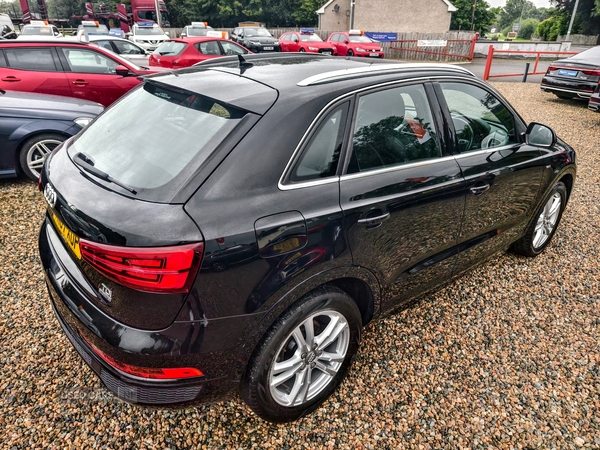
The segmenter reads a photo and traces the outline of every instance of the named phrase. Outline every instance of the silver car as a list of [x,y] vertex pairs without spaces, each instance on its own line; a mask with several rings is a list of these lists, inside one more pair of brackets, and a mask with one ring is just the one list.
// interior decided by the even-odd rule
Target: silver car
[[149,52],[142,47],[128,40],[106,35],[90,35],[89,38],[90,43],[97,45],[113,52],[130,61],[139,66],[148,67]]

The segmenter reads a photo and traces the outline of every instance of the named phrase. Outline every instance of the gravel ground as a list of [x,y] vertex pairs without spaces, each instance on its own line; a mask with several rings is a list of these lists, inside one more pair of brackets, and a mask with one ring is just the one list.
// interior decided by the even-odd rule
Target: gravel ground
[[43,211],[43,199],[31,182],[0,181],[0,315],[0,447],[5,448],[292,448],[545,448],[600,448],[600,157],[600,116],[588,111],[583,103],[560,101],[550,94],[542,94],[536,84],[494,83],[527,120],[548,123],[578,151],[579,174],[575,190],[553,242],[544,254],[533,260],[504,253],[403,313],[369,325],[354,367],[338,392],[313,415],[289,425],[271,425],[260,420],[238,400],[178,411],[143,410],[113,399],[81,360],[62,333],[50,309],[37,255],[37,234]]

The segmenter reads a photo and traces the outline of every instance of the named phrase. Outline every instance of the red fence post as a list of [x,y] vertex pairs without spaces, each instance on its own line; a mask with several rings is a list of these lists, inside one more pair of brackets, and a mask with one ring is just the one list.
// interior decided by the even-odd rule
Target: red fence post
[[475,44],[479,37],[479,33],[476,33],[476,34],[471,42],[471,48],[469,57],[469,61],[472,62],[474,57],[475,49]]
[[537,53],[536,59],[534,67],[533,74],[537,74],[538,65],[540,60],[541,54],[539,53]]
[[488,80],[491,68],[494,51],[494,49],[493,45],[490,45],[489,48],[484,72],[483,76],[483,80],[486,81]]

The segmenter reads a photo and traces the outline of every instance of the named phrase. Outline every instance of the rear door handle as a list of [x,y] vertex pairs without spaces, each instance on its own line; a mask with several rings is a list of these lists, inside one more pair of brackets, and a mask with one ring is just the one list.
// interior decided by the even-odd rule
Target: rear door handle
[[477,196],[481,195],[490,188],[490,185],[486,183],[485,184],[471,187],[470,190],[473,195]]
[[388,211],[388,213],[378,216],[372,217],[368,217],[363,219],[359,219],[357,223],[369,225],[374,225],[382,222],[386,220],[390,217],[390,213]]
[[85,86],[89,84],[89,83],[84,80],[79,79],[72,82],[73,85],[81,86]]
[[16,82],[21,81],[21,79],[14,76],[7,76],[3,78],[0,80],[7,82]]

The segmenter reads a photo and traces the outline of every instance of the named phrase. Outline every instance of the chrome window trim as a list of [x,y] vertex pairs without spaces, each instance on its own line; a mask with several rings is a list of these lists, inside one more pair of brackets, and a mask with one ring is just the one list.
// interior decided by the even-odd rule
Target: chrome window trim
[[519,143],[514,143],[508,144],[502,146],[485,149],[477,150],[478,151],[460,153],[453,156],[457,159],[461,159],[475,155],[479,155],[493,152],[498,151],[513,149]]
[[[409,167],[434,163],[440,161],[446,161],[452,158],[459,158],[477,154],[477,152],[467,153],[463,153],[427,160],[365,172],[353,174],[348,174],[304,182],[284,184],[283,181],[287,175],[290,169],[292,164],[316,125],[326,112],[328,112],[330,107],[336,103],[363,92],[393,85],[397,85],[412,84],[416,82],[435,81],[439,79],[450,80],[458,80],[465,81],[464,77],[449,75],[439,75],[431,77],[424,77],[412,78],[408,80],[399,80],[389,81],[365,87],[359,88],[355,90],[344,94],[334,99],[324,106],[311,123],[305,132],[285,167],[278,181],[278,189],[284,191],[328,184],[345,180],[349,177],[358,177],[367,176],[372,174],[398,170]],[[476,78],[470,79],[469,77],[469,82],[474,82],[483,86],[489,86],[484,82]],[[479,152],[495,151],[505,149],[505,147],[499,147],[492,149],[487,149]],[[512,144],[509,148],[517,144]]]
[[325,114],[329,112],[331,107],[335,104],[353,96],[354,92],[347,93],[331,101],[324,107],[321,110],[313,120],[305,132],[285,167],[283,172],[278,182],[278,188],[281,190],[289,190],[318,185],[328,184],[339,180],[339,176],[334,176],[326,178],[304,182],[284,184],[283,182],[298,154],[303,149],[305,144],[316,125]]
[[357,178],[361,178],[373,175],[377,175],[385,173],[398,171],[400,170],[429,165],[445,162],[455,159],[455,156],[449,155],[451,156],[445,156],[438,158],[433,158],[420,161],[416,161],[411,163],[399,164],[392,166],[367,171],[363,172],[358,172],[350,174],[345,174],[340,177],[340,181],[345,181]]
[[473,73],[464,67],[441,64],[429,63],[421,63],[423,64],[411,63],[399,64],[378,64],[365,67],[339,70],[321,73],[304,79],[298,82],[296,86],[303,87],[317,85],[337,81],[360,77],[373,76],[384,74],[400,73],[417,70],[434,70],[456,72],[470,75],[474,77]]

